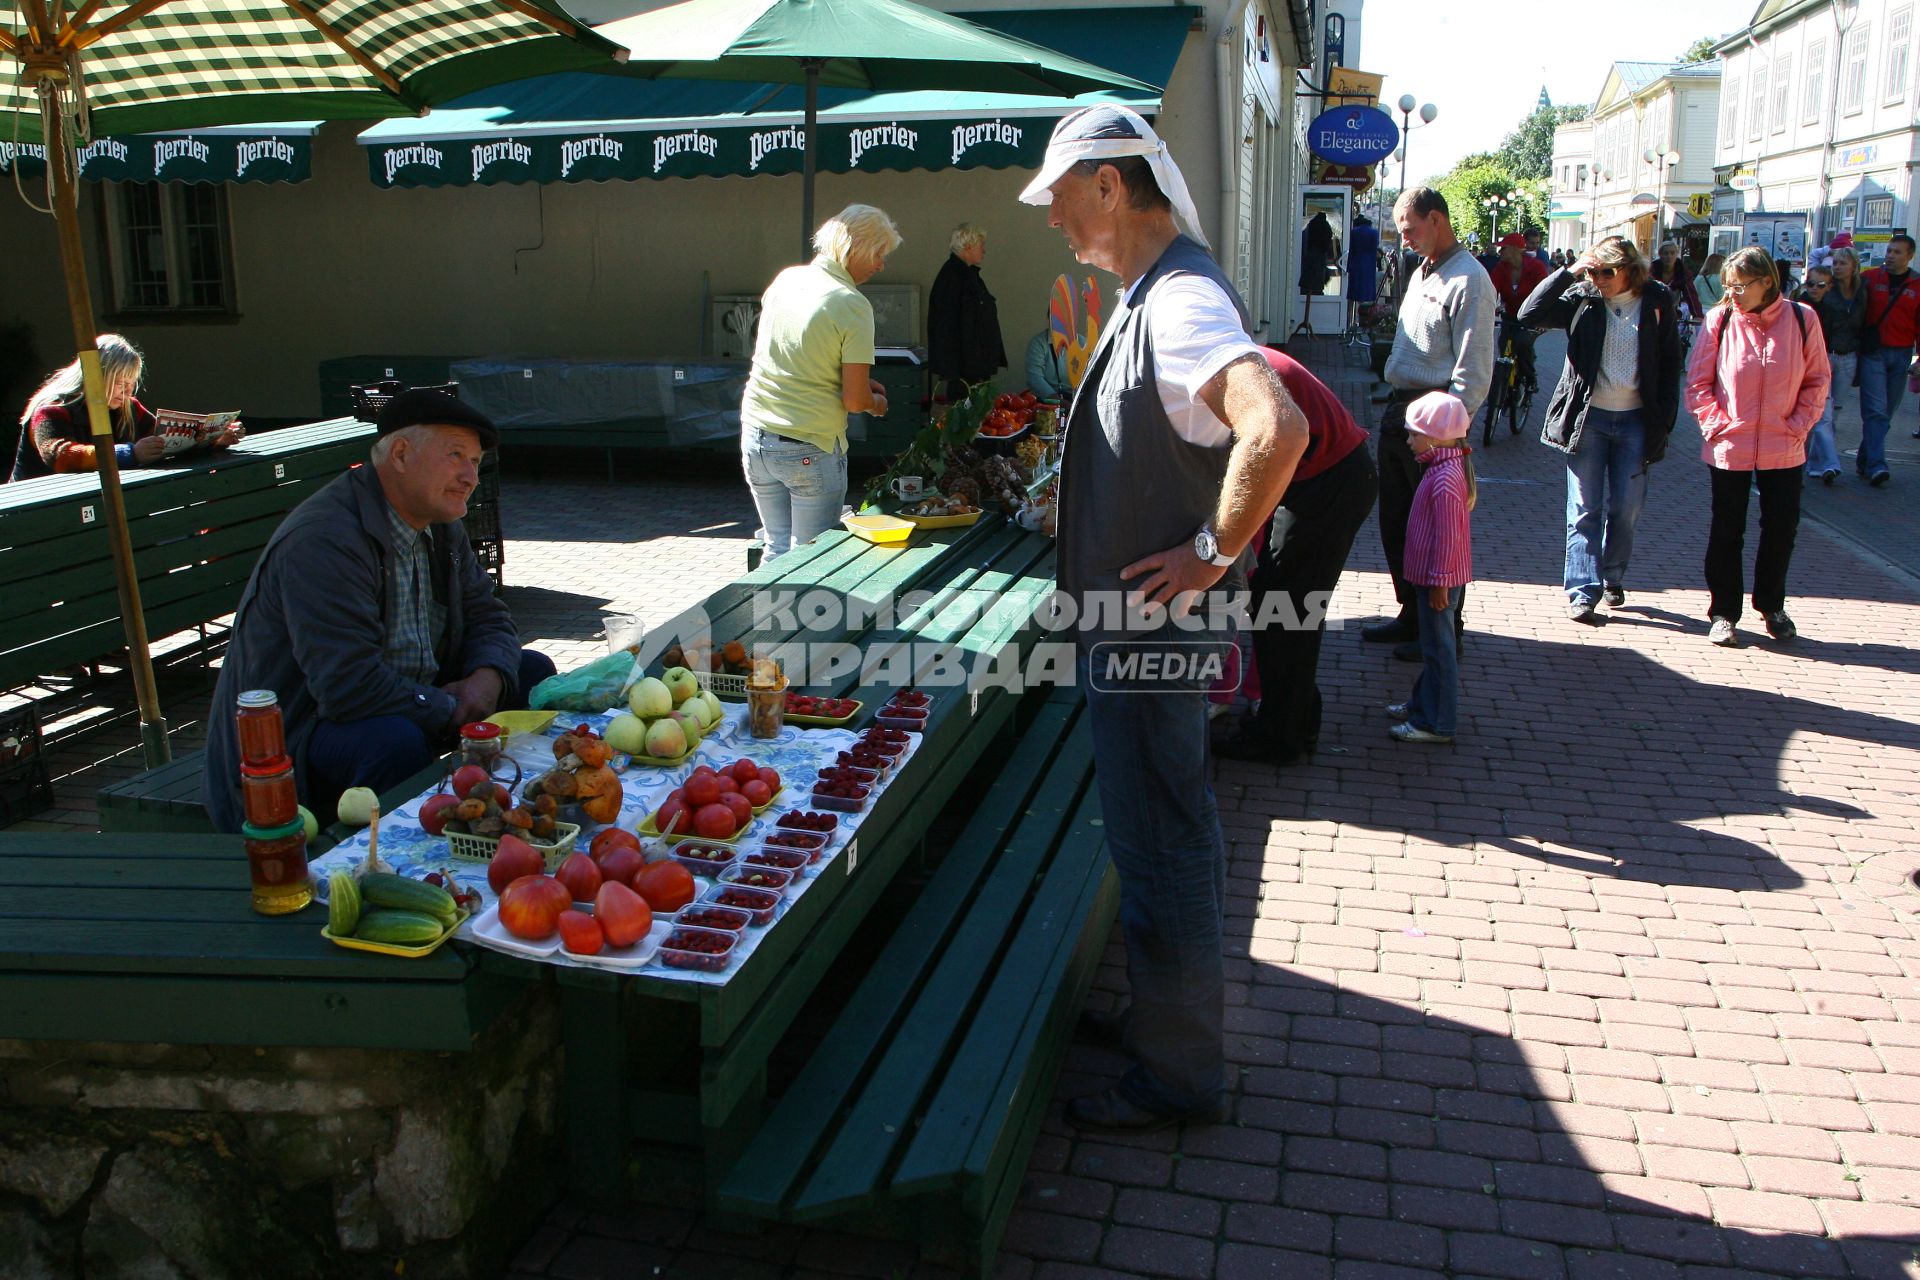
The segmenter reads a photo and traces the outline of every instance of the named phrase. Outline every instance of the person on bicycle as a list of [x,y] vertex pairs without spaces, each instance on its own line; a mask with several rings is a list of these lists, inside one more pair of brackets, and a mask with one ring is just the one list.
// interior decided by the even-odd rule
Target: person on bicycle
[[1538,258],[1527,252],[1525,237],[1520,233],[1511,233],[1499,241],[1499,261],[1491,268],[1490,276],[1501,303],[1502,349],[1511,346],[1519,377],[1529,388],[1537,390],[1532,331],[1516,321],[1521,306],[1538,286],[1547,278],[1548,269]]
[[1571,268],[1553,272],[1520,309],[1521,325],[1563,329],[1568,333],[1566,364],[1547,409],[1542,442],[1567,453],[1568,517],[1563,583],[1570,619],[1599,626],[1602,594],[1610,608],[1625,604],[1624,586],[1637,518],[1645,499],[1649,466],[1663,457],[1678,410],[1683,367],[1676,300],[1671,290],[1648,277],[1646,261],[1631,241],[1611,235],[1580,256]]

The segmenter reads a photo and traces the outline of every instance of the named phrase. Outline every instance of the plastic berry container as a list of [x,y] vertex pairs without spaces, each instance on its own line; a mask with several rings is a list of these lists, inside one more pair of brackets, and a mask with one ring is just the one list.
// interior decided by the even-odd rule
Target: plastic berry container
[[877,753],[896,758],[907,750],[907,731],[896,727],[891,728],[882,726],[867,731],[859,741],[864,745],[872,747]]
[[776,825],[779,829],[804,831],[830,837],[837,828],[839,820],[836,814],[794,810],[781,816]]
[[776,848],[797,851],[815,858],[828,842],[826,835],[817,832],[793,830],[771,832],[762,838],[761,844],[763,848]]
[[878,783],[880,775],[878,771],[862,767],[849,765],[834,765],[818,770],[818,780],[827,782],[844,781],[870,788]]
[[783,893],[792,882],[797,872],[768,865],[736,863],[718,876],[719,885],[766,890],[778,894]]
[[709,878],[715,878],[738,859],[738,850],[703,839],[683,840],[674,846],[671,856],[694,875]]
[[881,709],[876,716],[876,722],[883,727],[917,733],[924,731],[928,718],[928,712],[923,708],[910,710],[890,705]]
[[871,787],[861,785],[851,789],[856,793],[851,796],[842,796],[830,795],[816,789],[812,794],[811,803],[819,808],[836,810],[849,813],[857,813],[862,812],[871,793]]
[[931,705],[932,699],[930,695],[923,691],[915,689],[904,689],[896,692],[888,699],[887,706],[905,709],[926,709]]
[[724,904],[718,904],[704,898],[699,902],[687,905],[674,915],[675,925],[739,933],[753,923],[753,912]]
[[840,751],[836,759],[836,767],[865,769],[875,773],[878,781],[885,779],[892,770],[896,756],[875,751],[868,743],[857,743],[853,749]]
[[662,964],[671,967],[708,972],[721,972],[727,968],[739,939],[737,932],[676,924],[662,944],[659,953]]
[[738,866],[768,867],[796,873],[811,863],[818,854],[793,849],[774,847],[763,847],[743,856]]
[[747,916],[751,926],[762,927],[772,922],[782,899],[781,892],[768,888],[760,888],[732,883],[720,883],[711,888],[701,900],[702,905],[709,904],[715,909],[737,911]]

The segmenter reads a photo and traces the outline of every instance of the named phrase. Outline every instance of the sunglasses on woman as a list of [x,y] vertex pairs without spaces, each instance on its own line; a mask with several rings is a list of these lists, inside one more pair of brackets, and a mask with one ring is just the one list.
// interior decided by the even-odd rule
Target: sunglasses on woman
[[1614,278],[1617,273],[1617,268],[1609,266],[1590,268],[1588,274],[1597,279],[1608,280]]

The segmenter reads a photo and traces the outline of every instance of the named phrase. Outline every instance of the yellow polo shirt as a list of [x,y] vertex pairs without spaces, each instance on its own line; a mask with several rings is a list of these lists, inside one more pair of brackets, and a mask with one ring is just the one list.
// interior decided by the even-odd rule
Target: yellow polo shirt
[[810,263],[783,270],[765,292],[752,365],[742,405],[742,422],[777,434],[807,441],[829,451],[845,446],[846,412],[842,395],[842,365],[875,363],[874,318],[870,302],[860,293],[843,265],[822,256]]

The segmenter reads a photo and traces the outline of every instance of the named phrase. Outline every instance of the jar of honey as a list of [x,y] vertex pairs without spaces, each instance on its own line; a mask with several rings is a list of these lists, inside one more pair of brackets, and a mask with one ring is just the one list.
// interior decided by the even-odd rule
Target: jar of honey
[[292,822],[274,827],[262,827],[250,822],[242,824],[242,833],[247,855],[252,886],[252,904],[255,911],[267,915],[283,915],[300,910],[312,901],[312,891],[307,864],[305,825],[297,816]]
[[280,827],[298,818],[298,801],[292,763],[289,757],[282,755],[273,760],[260,765],[242,763],[241,780],[246,822],[262,828]]
[[285,756],[285,744],[282,717],[276,693],[271,690],[253,690],[241,693],[236,701],[236,727],[241,763],[247,765],[265,765]]
[[478,765],[491,773],[503,752],[503,734],[501,726],[483,721],[466,724],[460,729],[460,750],[463,763]]

